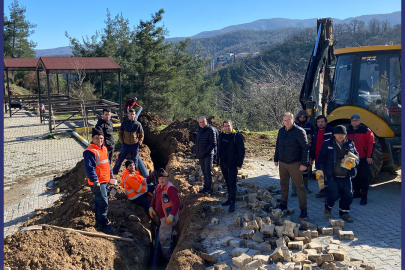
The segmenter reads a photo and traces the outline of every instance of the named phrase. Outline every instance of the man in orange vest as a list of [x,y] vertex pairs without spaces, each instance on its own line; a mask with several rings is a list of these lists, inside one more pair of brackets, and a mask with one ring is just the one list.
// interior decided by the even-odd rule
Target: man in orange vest
[[156,215],[156,210],[160,219],[159,238],[161,243],[161,247],[162,253],[165,259],[169,260],[171,256],[172,252],[172,231],[173,227],[177,224],[179,217],[178,210],[179,212],[180,202],[177,190],[175,186],[169,181],[168,173],[162,168],[158,172],[158,179],[159,185],[156,187],[155,194],[150,205],[149,214],[153,220]]
[[149,185],[152,181],[153,177],[152,175],[145,178],[137,171],[135,169],[135,165],[133,160],[127,160],[125,163],[126,170],[124,172],[122,176],[122,180],[120,184],[125,190],[126,195],[128,199],[132,201],[136,204],[144,208],[147,213],[150,206],[150,203],[148,198],[148,194],[152,195],[154,191],[155,187],[153,184]]
[[94,209],[96,222],[94,227],[98,230],[108,234],[115,232],[107,218],[108,208],[108,200],[107,187],[108,183],[116,184],[116,180],[114,179],[108,158],[107,149],[103,144],[104,136],[101,128],[93,128],[92,133],[92,140],[87,149],[83,153],[85,174],[86,174],[88,183],[94,196]]

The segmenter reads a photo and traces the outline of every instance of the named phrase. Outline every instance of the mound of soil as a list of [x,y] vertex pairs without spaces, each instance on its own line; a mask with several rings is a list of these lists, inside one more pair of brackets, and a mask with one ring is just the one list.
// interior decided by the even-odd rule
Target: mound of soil
[[[116,231],[115,235],[134,239],[133,243],[83,235],[78,233],[61,231],[48,228],[36,231],[19,232],[6,238],[4,242],[4,265],[18,269],[146,269],[149,260],[151,244],[151,227],[149,218],[144,210],[127,199],[123,189],[119,187],[116,196],[109,195],[108,218]],[[83,161],[80,161],[75,167],[64,175],[56,179],[58,183],[55,188],[56,192],[60,191],[67,193],[49,209],[36,211],[34,217],[25,222],[24,227],[39,224],[47,224],[93,232],[97,232],[93,226],[95,222],[93,209],[94,205],[94,198],[88,185],[84,171]],[[146,146],[140,149],[140,154],[147,168],[154,170],[149,148]],[[124,170],[124,166],[122,166],[118,176],[119,181]],[[113,161],[117,159],[118,153],[114,153]]]

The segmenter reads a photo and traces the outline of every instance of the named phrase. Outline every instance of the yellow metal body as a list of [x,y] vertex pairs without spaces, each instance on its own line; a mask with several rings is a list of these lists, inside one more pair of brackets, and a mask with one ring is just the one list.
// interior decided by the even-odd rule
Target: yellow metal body
[[354,106],[344,106],[336,109],[331,112],[327,117],[329,123],[336,120],[342,119],[346,119],[350,120],[353,114],[358,114],[361,118],[361,122],[369,128],[379,137],[394,137],[394,133],[385,121],[375,114],[363,108]]
[[374,46],[354,47],[335,49],[334,50],[334,54],[337,55],[353,53],[362,52],[371,52],[369,51],[375,52],[379,51],[396,50],[401,50],[401,45],[378,45]]

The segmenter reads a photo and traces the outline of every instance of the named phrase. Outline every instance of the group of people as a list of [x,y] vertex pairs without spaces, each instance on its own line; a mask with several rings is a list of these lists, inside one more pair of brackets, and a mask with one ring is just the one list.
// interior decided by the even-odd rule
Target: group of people
[[[312,173],[310,168],[314,163],[317,170],[317,177],[324,177],[325,187],[316,196],[325,198],[324,215],[329,218],[334,204],[339,199],[339,216],[349,222],[354,222],[349,213],[353,198],[361,197],[360,205],[367,205],[368,182],[374,142],[374,135],[369,129],[361,125],[360,115],[355,114],[351,116],[351,126],[347,129],[342,124],[333,128],[327,125],[326,117],[321,115],[316,118],[316,128],[309,123],[307,111],[301,109],[295,119],[292,113],[287,112],[283,116],[283,126],[278,132],[274,158],[275,166],[279,168],[281,192],[280,210],[287,209],[290,178],[293,186],[292,196],[297,195],[301,212],[299,218],[304,220],[308,218],[307,205],[308,181]],[[132,158],[126,161],[120,185],[124,190],[127,198],[144,209],[152,219],[158,218],[160,222],[159,234],[162,252],[166,259],[170,258],[172,251],[172,231],[179,218],[180,202],[176,188],[169,180],[169,174],[162,168],[145,177],[138,172],[138,153],[144,139],[143,125],[135,119],[135,111],[130,107],[136,105],[136,98],[126,107],[128,118],[122,122],[119,131],[119,138],[122,148],[112,169],[111,163],[115,147],[110,109],[103,109],[103,114],[92,131],[92,141],[84,152],[84,167],[88,183],[94,196],[95,229],[107,233],[115,233],[107,218],[109,185],[119,186],[113,175],[117,175],[126,156],[130,153]],[[201,116],[198,121],[199,126],[195,134],[195,151],[204,179],[204,185],[199,194],[212,193],[212,179],[211,170],[213,165],[220,167],[227,186],[228,199],[220,205],[229,207],[228,212],[235,212],[237,174],[243,164],[245,153],[244,141],[241,134],[233,129],[233,123],[229,120],[223,121],[221,134],[215,127],[209,125],[206,116]],[[345,159],[350,154],[352,159]],[[347,162],[342,166],[342,160]]]
[[113,125],[111,121],[111,111],[106,108],[103,112],[102,116],[92,130],[92,139],[87,149],[83,152],[85,173],[92,192],[94,197],[95,229],[108,234],[116,232],[107,218],[108,210],[108,194],[111,189],[109,186],[117,187],[118,183],[114,176],[117,175],[126,156],[130,153],[132,158],[125,161],[125,169],[121,179],[120,186],[123,188],[128,199],[144,209],[153,218],[158,217],[160,221],[159,239],[160,239],[162,253],[166,260],[170,258],[172,251],[172,231],[178,220],[179,216],[178,212],[180,207],[180,202],[176,188],[169,180],[169,175],[162,167],[157,171],[152,172],[150,176],[145,177],[138,172],[138,156],[139,148],[142,144],[144,138],[144,134],[142,126],[135,118],[135,111],[131,108],[128,109],[128,118],[122,122],[119,131],[119,141],[123,145],[113,168],[111,164],[115,147],[115,140],[113,134]]
[[308,188],[308,181],[312,173],[308,168],[314,164],[317,170],[316,178],[324,178],[324,187],[315,197],[325,197],[324,213],[325,217],[330,218],[332,209],[336,201],[340,199],[339,204],[339,217],[348,222],[355,221],[349,214],[353,198],[361,198],[360,205],[366,205],[369,186],[370,169],[369,165],[373,162],[372,157],[374,142],[374,135],[372,131],[361,124],[361,117],[355,113],[351,117],[351,125],[347,128],[341,124],[333,128],[327,125],[327,118],[320,114],[316,119],[316,129],[309,122],[306,110],[300,110],[295,119],[292,113],[288,112],[283,115],[283,127],[279,129],[277,139],[274,160],[275,166],[279,168],[281,192],[280,210],[287,209],[290,178],[293,186],[292,196],[297,195],[301,212],[299,217],[302,221],[308,218],[307,205],[307,193],[312,193]]
[[235,207],[237,186],[236,186],[238,170],[241,170],[244,161],[245,151],[243,139],[241,134],[233,129],[232,121],[228,120],[223,121],[223,132],[219,133],[215,127],[209,125],[206,116],[201,116],[198,121],[199,125],[196,136],[195,152],[200,164],[204,179],[204,187],[198,192],[201,194],[212,193],[212,180],[211,169],[214,164],[220,167],[227,186],[228,199],[220,205],[225,206],[229,206],[229,212],[235,212]]

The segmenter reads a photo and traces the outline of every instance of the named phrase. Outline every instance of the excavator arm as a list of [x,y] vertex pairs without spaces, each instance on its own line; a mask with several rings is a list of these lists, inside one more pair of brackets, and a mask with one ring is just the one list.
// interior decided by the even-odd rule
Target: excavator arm
[[307,110],[311,122],[315,125],[315,120],[316,116],[321,114],[326,115],[327,104],[332,83],[332,72],[330,66],[334,63],[335,59],[333,51],[333,20],[330,18],[321,18],[317,20],[317,36],[315,45],[308,65],[300,95],[300,102],[303,109]]

